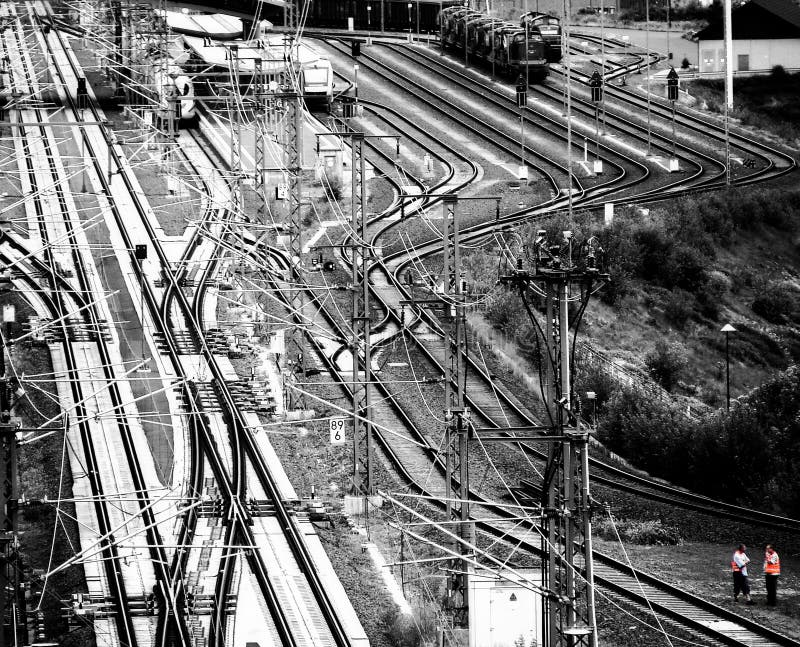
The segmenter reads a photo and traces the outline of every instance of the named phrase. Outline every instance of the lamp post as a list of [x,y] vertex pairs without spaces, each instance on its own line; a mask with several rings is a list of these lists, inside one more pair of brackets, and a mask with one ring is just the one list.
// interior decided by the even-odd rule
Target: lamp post
[[729,333],[737,331],[731,324],[726,324],[720,331],[725,333],[725,347],[726,369],[726,410],[730,411],[730,372],[729,349]]
[[596,401],[596,392],[592,391],[589,391],[585,393],[587,398],[592,404],[592,429],[596,431],[597,426]]

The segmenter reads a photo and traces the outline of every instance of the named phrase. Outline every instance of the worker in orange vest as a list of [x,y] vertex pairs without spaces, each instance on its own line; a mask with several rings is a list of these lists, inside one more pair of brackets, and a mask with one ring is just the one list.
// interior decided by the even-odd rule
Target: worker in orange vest
[[778,579],[780,575],[780,560],[779,556],[772,545],[767,545],[764,560],[764,567],[767,595],[767,604],[772,606],[776,605],[777,587]]
[[749,557],[745,554],[746,548],[745,544],[740,544],[734,553],[731,562],[731,567],[733,576],[734,592],[734,601],[738,603],[738,597],[740,592],[744,594],[746,602],[749,606],[755,604],[751,599],[748,577],[747,566],[750,561]]

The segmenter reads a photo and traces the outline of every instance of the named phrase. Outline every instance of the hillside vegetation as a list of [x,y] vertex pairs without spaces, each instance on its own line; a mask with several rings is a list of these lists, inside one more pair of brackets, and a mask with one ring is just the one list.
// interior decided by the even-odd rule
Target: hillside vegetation
[[[796,482],[800,469],[800,382],[796,366],[800,357],[800,190],[735,188],[722,192],[678,199],[648,212],[631,208],[617,213],[611,227],[584,213],[532,223],[521,235],[529,245],[537,229],[546,229],[551,239],[560,239],[562,230],[573,230],[578,240],[594,235],[601,241],[612,282],[592,300],[579,336],[617,365],[655,381],[677,398],[655,398],[621,385],[608,363],[577,364],[576,392],[596,391],[601,438],[612,449],[648,471],[710,495],[728,498],[738,491],[748,504],[761,507],[764,501],[777,501],[785,513],[800,514],[800,492],[788,493],[785,484]],[[541,365],[542,355],[534,329],[518,293],[493,285],[490,276],[497,277],[497,249],[475,251],[466,258],[473,284],[491,291],[483,314],[488,322],[514,343],[531,366]],[[728,321],[737,328],[730,338],[731,377],[733,404],[730,416],[723,413],[725,402],[725,337],[719,330]],[[693,402],[694,418],[687,417],[687,402]]]
[[616,388],[605,405],[598,429],[600,438],[608,448],[632,460],[640,468],[701,493],[725,500],[734,499],[744,506],[785,514],[797,518],[800,514],[800,488],[796,487],[800,473],[800,370],[794,366],[770,380],[736,403],[729,414],[721,410],[698,420],[690,420],[680,406],[645,397],[623,388]]
[[[733,86],[734,106],[731,117],[745,125],[768,131],[795,146],[800,146],[800,103],[797,99],[800,94],[800,73],[789,74],[780,66],[776,66],[768,76],[760,76],[735,78]],[[724,108],[724,80],[701,79],[690,82],[687,89],[689,93],[705,104],[708,109],[722,114]]]

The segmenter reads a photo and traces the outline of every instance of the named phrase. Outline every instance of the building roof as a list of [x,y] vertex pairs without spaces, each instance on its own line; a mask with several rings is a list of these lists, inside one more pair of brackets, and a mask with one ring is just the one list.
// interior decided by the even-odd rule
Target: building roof
[[[792,0],[750,0],[732,12],[732,36],[734,40],[800,38],[800,6]],[[695,34],[695,40],[722,40],[724,35],[722,18]]]

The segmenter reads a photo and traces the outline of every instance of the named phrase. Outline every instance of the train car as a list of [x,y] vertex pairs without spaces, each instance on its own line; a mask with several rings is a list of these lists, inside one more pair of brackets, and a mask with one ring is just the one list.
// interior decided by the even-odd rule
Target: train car
[[181,67],[171,61],[163,67],[156,59],[152,63],[152,83],[147,84],[150,88],[158,104],[157,117],[160,121],[166,122],[170,114],[176,119],[175,127],[190,127],[197,124],[197,116],[194,84],[192,79],[184,73]]
[[498,20],[488,16],[482,15],[480,17],[467,22],[466,39],[466,47],[468,55],[473,56],[478,56],[478,53],[481,48],[481,38],[483,26],[498,22]]
[[301,78],[302,90],[306,101],[309,105],[322,106],[328,111],[330,111],[333,95],[333,71],[330,61],[323,56],[318,59],[301,66]]
[[480,23],[477,32],[477,42],[475,46],[473,55],[478,59],[486,61],[488,60],[493,47],[493,33],[502,28],[506,23],[498,19]]
[[[237,75],[243,92],[247,92],[251,85],[255,71],[255,59],[262,58],[261,70],[266,76],[268,81],[277,80],[284,70],[283,57],[283,38],[281,34],[273,34],[257,29],[256,34],[262,36],[256,41],[239,41],[237,50],[239,58],[238,71]],[[309,107],[329,109],[333,98],[333,72],[330,60],[303,42],[298,45],[296,55],[300,68],[301,90]],[[207,38],[183,36],[184,45],[191,56],[199,78],[207,83],[212,94],[222,78],[229,82],[230,68],[228,50],[225,46]]]
[[450,8],[442,11],[440,18],[444,46],[458,52],[463,52],[467,47],[467,53],[494,66],[500,74],[514,76],[527,71],[527,78],[532,82],[541,82],[547,75],[549,70],[544,39],[537,28],[522,29],[516,25],[498,20],[479,12],[466,9]]
[[520,16],[520,25],[523,29],[527,25],[530,27],[536,27],[544,40],[546,46],[546,50],[548,62],[559,62],[562,57],[562,32],[559,18],[545,14],[534,12],[529,12]]
[[527,66],[528,74],[528,81],[533,82],[542,82],[549,72],[548,63],[546,56],[546,47],[544,41],[539,33],[528,30],[516,28],[510,35],[510,44],[507,48],[508,58],[506,69],[514,74],[524,74]]

